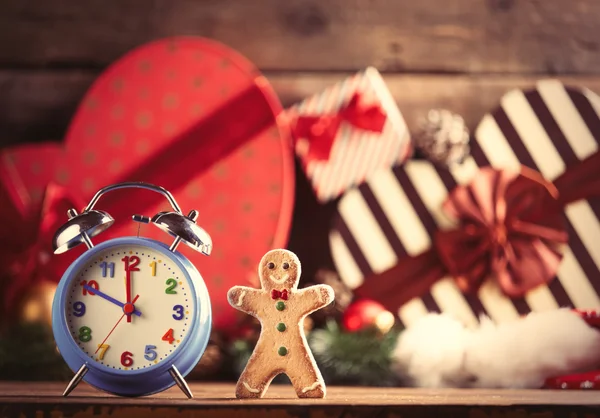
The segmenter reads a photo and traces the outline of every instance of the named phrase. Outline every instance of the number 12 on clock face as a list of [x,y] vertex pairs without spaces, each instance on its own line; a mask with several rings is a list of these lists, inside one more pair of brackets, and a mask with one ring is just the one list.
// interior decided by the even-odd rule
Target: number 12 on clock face
[[127,371],[151,368],[168,359],[185,340],[190,331],[191,319],[196,308],[189,275],[161,251],[139,245],[121,245],[101,252],[87,262],[78,272],[76,280],[72,280],[65,311],[70,334],[77,344],[91,359],[106,368]]

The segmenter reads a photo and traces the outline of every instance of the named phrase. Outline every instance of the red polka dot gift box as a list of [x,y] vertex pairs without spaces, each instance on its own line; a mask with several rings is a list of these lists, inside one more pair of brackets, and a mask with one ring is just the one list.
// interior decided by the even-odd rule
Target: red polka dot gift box
[[373,299],[397,314],[404,325],[409,326],[429,312],[446,312],[470,326],[476,326],[482,314],[497,323],[509,322],[532,311],[545,311],[559,308],[596,309],[600,306],[600,194],[600,98],[589,90],[565,85],[555,80],[542,80],[528,90],[512,90],[504,95],[499,106],[483,117],[470,141],[471,154],[460,164],[445,168],[427,161],[414,160],[377,173],[365,183],[347,193],[340,199],[330,235],[332,257],[342,279],[358,297]]
[[335,199],[352,187],[359,185],[380,169],[404,162],[412,153],[412,149],[409,132],[406,124],[383,78],[374,67],[369,68],[343,80],[314,95],[307,98],[288,109],[285,114],[292,133],[296,153],[300,160],[318,201],[324,203]]
[[[52,256],[51,239],[57,227],[66,220],[66,208],[72,205],[81,209],[99,188],[122,181],[144,181],[164,187],[172,193],[184,211],[199,210],[198,222],[212,237],[214,249],[209,258],[184,247],[179,249],[195,264],[205,279],[212,299],[215,326],[219,329],[229,328],[236,320],[233,310],[227,309],[226,289],[241,282],[253,283],[257,263],[267,250],[286,245],[290,226],[294,192],[293,151],[288,134],[275,121],[283,108],[268,82],[248,60],[225,46],[203,38],[183,37],[155,41],[131,51],[104,71],[88,90],[75,113],[62,143],[29,144],[2,150],[0,157],[0,195],[3,199],[2,213],[14,220],[0,230],[4,258],[10,266],[8,273],[19,278],[11,280],[5,296],[7,307],[18,295],[20,290],[36,280],[58,280],[65,268],[83,249]],[[150,216],[171,207],[159,194],[130,189],[107,195],[97,205],[115,218],[115,224],[100,236],[99,240],[138,234],[170,243],[170,237],[157,228],[131,222],[131,214]]]

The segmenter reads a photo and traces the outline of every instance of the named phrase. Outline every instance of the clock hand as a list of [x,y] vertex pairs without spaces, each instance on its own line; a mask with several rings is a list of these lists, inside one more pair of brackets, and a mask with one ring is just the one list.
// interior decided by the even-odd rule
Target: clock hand
[[[86,285],[83,286],[90,294],[97,295],[106,300],[124,309],[125,305],[125,304],[106,294],[86,284]],[[132,313],[138,316],[141,316],[141,312],[139,310],[135,309]],[[128,315],[129,317],[132,315]]]
[[[100,345],[99,344],[98,348],[94,354],[97,354],[98,352],[108,339],[122,320],[127,314],[125,312],[119,319],[108,334],[104,339]],[[135,303],[139,297],[139,295],[137,295],[131,303]]]
[[124,267],[126,275],[125,280],[126,291],[126,295],[127,301],[125,305],[126,307],[124,310],[127,315],[127,322],[132,322],[132,317],[131,315],[133,303],[131,301],[132,286],[131,279],[132,281],[131,272],[134,271],[140,271],[139,267],[136,266],[140,263],[139,257],[135,256],[125,256],[122,260],[124,263]]
[[[131,270],[127,262],[126,269],[126,292],[127,304],[131,304]],[[132,317],[131,315],[127,315],[127,322],[131,322],[132,321]]]

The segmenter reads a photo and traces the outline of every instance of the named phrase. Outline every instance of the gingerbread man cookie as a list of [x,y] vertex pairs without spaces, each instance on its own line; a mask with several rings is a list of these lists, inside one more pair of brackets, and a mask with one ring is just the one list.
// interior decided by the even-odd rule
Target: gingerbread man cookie
[[305,317],[313,312],[326,306],[334,300],[334,291],[329,285],[317,285],[298,290],[298,285],[301,273],[301,263],[295,254],[286,250],[278,249],[270,251],[264,255],[258,267],[261,289],[239,286],[232,287],[228,293],[228,301],[235,308],[256,317],[261,322],[261,333],[256,346],[236,386],[236,397],[241,398],[259,398],[263,397],[271,382],[279,374],[284,373],[289,377],[299,398],[324,398],[326,391],[325,384],[308,345],[304,332],[303,322]]

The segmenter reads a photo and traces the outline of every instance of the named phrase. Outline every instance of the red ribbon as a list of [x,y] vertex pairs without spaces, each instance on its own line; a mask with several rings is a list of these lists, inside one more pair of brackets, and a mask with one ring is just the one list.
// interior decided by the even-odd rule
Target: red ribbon
[[[168,148],[158,151],[147,159],[142,166],[134,167],[117,181],[141,181],[159,185],[169,190],[178,189],[191,178],[208,169],[217,161],[221,160],[240,146],[271,126],[276,126],[276,115],[281,109],[264,77],[258,77],[250,85],[206,117],[198,120],[185,131],[174,137]],[[0,197],[5,197],[12,207],[0,207],[11,228],[2,228],[0,250],[4,255],[5,265],[10,265],[9,282],[4,291],[5,308],[10,312],[21,293],[33,283],[46,279],[57,282],[76,255],[71,253],[55,256],[51,244],[54,233],[67,219],[68,208],[84,208],[84,202],[74,202],[65,189],[49,184],[42,209],[32,215],[22,215],[27,211],[29,202],[13,190],[0,188]],[[126,193],[127,199],[123,199],[124,194],[112,193],[105,196],[99,204],[100,208],[107,211],[116,221],[125,219],[145,207],[151,207],[165,200],[158,193],[148,193],[139,189],[128,189]],[[2,182],[14,182],[9,174]],[[166,211],[171,209],[165,201]],[[136,209],[129,202],[134,202]],[[16,184],[8,184],[14,188]]]
[[386,115],[378,104],[365,104],[362,97],[359,93],[355,93],[347,104],[334,114],[329,114],[314,116],[298,116],[291,126],[292,133],[296,139],[305,138],[309,141],[308,160],[328,160],[330,156],[331,150],[342,122],[346,122],[359,129],[380,133],[382,132],[386,121]]
[[[225,105],[198,121],[186,131],[175,137],[166,149],[159,150],[139,167],[135,167],[123,176],[122,181],[140,181],[159,185],[169,190],[176,190],[187,183],[190,179],[211,168],[214,163],[221,160],[249,140],[254,138],[269,127],[277,127],[276,117],[280,104],[273,102],[273,94],[268,84],[263,77],[258,77],[252,84],[228,101]],[[108,211],[115,220],[126,218],[132,214],[131,206],[123,203],[123,194],[116,192],[102,197],[100,204],[102,209]],[[135,208],[151,207],[161,202],[165,202],[165,210],[172,210],[162,196],[156,193],[149,193],[141,189],[126,189],[125,193],[129,202],[135,202]]]
[[579,373],[551,378],[546,379],[543,386],[544,389],[553,389],[576,390],[600,390],[600,370],[595,370],[595,371]]
[[[568,237],[560,210],[547,210],[547,204],[557,200],[558,190],[536,173],[524,168],[521,173],[487,167],[480,170],[473,182],[467,186],[460,186],[453,190],[443,208],[448,215],[459,221],[461,228],[449,231],[438,231],[434,240],[438,255],[463,292],[475,292],[492,272],[506,296],[520,297],[529,290],[552,279],[562,259],[561,244],[567,243]],[[555,209],[559,206],[553,203]]]
[[285,288],[283,291],[280,291],[273,289],[271,293],[272,300],[273,299],[277,299],[288,300],[288,292]]
[[[593,370],[595,371],[584,372],[566,375],[558,376],[546,379],[543,387],[550,389],[592,389],[596,390],[600,389],[600,370]],[[576,310],[573,311],[578,315],[591,327],[600,330],[600,313],[597,311]]]
[[432,248],[415,257],[408,256],[402,259],[391,269],[367,278],[364,285],[355,290],[357,296],[374,299],[384,304],[388,310],[395,311],[407,301],[424,293],[438,280],[448,275],[453,277],[464,293],[476,292],[488,277],[493,277],[507,296],[517,297],[542,284],[547,283],[554,278],[562,257],[562,246],[569,240],[564,223],[564,206],[578,200],[600,195],[600,153],[596,153],[577,165],[570,167],[553,183],[546,180],[537,172],[524,167],[518,173],[486,167],[481,169],[471,184],[454,188],[443,206],[445,213],[455,219],[458,225],[454,230],[436,232]]
[[590,310],[586,310],[574,309],[573,311],[583,319],[589,326],[594,328],[600,331],[600,311]]
[[3,308],[7,317],[13,316],[15,308],[28,288],[46,280],[57,283],[72,260],[66,258],[53,256],[52,240],[55,232],[67,219],[66,214],[69,208],[82,207],[81,203],[74,200],[63,187],[51,183],[47,186],[41,205],[38,210],[24,213],[15,208],[13,200],[8,200],[2,211],[4,215],[10,213],[14,216],[8,221],[14,224],[12,230],[8,229],[0,239],[2,243],[0,249],[2,253],[0,262],[7,267],[6,283],[3,287]]

